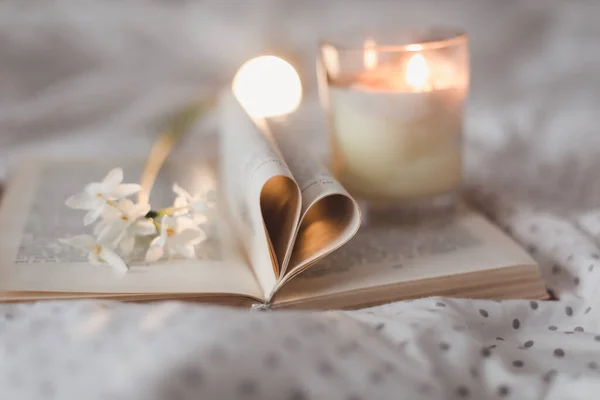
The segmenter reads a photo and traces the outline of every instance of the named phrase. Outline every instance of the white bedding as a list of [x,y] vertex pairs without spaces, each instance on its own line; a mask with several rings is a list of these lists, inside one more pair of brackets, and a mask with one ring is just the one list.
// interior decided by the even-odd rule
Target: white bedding
[[[251,312],[179,303],[140,305],[103,302],[44,303],[0,306],[0,399],[312,399],[441,398],[597,399],[600,388],[600,207],[598,110],[600,106],[600,25],[596,22],[600,8],[591,2],[394,2],[214,2],[129,2],[56,1],[0,2],[0,159],[2,175],[16,159],[29,154],[87,154],[146,153],[161,116],[225,81],[245,59],[268,50],[278,50],[298,67],[308,85],[307,96],[314,97],[312,72],[314,45],[319,37],[343,28],[381,24],[442,23],[467,27],[472,42],[472,93],[467,120],[469,188],[479,205],[532,251],[559,302],[479,301],[434,298],[391,304],[362,311],[314,313]],[[189,139],[191,151],[198,152],[213,137],[209,122],[204,133]],[[326,141],[318,129],[310,140],[317,148]]]

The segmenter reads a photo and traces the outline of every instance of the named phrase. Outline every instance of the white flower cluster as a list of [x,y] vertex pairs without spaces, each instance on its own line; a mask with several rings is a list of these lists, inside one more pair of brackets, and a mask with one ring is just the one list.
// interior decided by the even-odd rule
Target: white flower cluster
[[152,211],[150,204],[136,203],[127,198],[140,191],[142,186],[135,184],[123,184],[123,170],[118,167],[109,172],[102,182],[96,182],[86,185],[82,192],[72,196],[65,201],[70,208],[88,211],[82,220],[85,226],[95,223],[93,235],[81,235],[66,239],[61,239],[62,243],[84,250],[88,253],[89,260],[94,263],[106,263],[122,274],[128,270],[125,260],[132,255],[139,237],[152,238],[146,252],[146,262],[155,262],[166,256],[170,257],[178,255],[188,258],[196,258],[195,246],[206,239],[206,234],[199,226],[206,221],[207,214],[214,205],[214,200],[209,196],[191,195],[177,184],[172,185],[176,196],[173,207]]

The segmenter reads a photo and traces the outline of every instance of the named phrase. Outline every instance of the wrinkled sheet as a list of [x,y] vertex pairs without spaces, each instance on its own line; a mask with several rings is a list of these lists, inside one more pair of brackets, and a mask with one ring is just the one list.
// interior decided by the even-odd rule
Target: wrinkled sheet
[[[524,245],[539,262],[549,287],[561,301],[476,301],[461,299],[431,298],[348,312],[255,312],[172,302],[145,305],[110,302],[54,302],[0,306],[0,398],[5,399],[345,399],[444,399],[448,398],[597,399],[600,388],[600,202],[598,112],[600,105],[600,27],[597,23],[598,7],[591,2],[367,2],[289,2],[116,2],[62,1],[0,2],[0,171],[4,177],[14,162],[27,155],[93,155],[146,154],[162,116],[224,83],[244,60],[263,52],[276,52],[293,61],[308,84],[305,95],[314,97],[313,61],[316,39],[334,31],[360,26],[444,23],[466,27],[472,47],[472,91],[466,123],[468,194],[474,202]],[[201,153],[214,138],[211,121],[178,152]],[[318,128],[306,141],[320,149],[326,140]]]

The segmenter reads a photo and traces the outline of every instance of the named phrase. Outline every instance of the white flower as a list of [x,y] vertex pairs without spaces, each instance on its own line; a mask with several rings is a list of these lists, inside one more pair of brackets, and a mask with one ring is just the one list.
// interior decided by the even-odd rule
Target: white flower
[[116,207],[106,207],[102,215],[103,219],[94,229],[94,233],[98,236],[98,240],[104,243],[110,243],[116,246],[118,244],[123,255],[130,255],[134,248],[136,236],[144,236],[151,235],[156,233],[156,229],[152,221],[143,217],[150,211],[150,204],[134,204],[130,199],[121,199]]
[[174,183],[172,189],[177,196],[175,200],[176,205],[181,207],[188,206],[195,212],[202,212],[206,211],[210,208],[214,207],[215,200],[215,196],[214,191],[209,191],[205,193],[199,193],[192,196],[192,195],[181,187],[176,183]]
[[207,221],[206,215],[214,208],[216,202],[215,199],[215,195],[214,191],[209,191],[205,193],[198,193],[192,196],[192,195],[181,187],[176,183],[174,183],[172,189],[177,196],[174,202],[174,208],[178,210],[174,215],[182,215],[186,212],[178,209],[189,207],[195,223],[199,224]]
[[191,259],[196,257],[194,246],[206,239],[205,233],[197,227],[191,219],[184,217],[168,216],[164,216],[161,222],[161,231],[159,236],[153,239],[147,252],[146,257],[146,262],[154,262],[160,259],[167,253],[169,257],[178,254]]
[[96,264],[102,263],[106,263],[112,266],[118,273],[123,273],[127,272],[128,268],[124,261],[113,251],[106,246],[100,243],[91,235],[80,235],[66,239],[60,239],[61,242],[73,247],[85,250],[89,253],[88,256],[89,261]]
[[105,209],[107,202],[121,199],[141,191],[141,186],[137,184],[120,184],[123,180],[123,170],[120,168],[115,168],[109,172],[102,182],[94,182],[85,186],[84,191],[70,197],[66,201],[66,205],[75,209],[89,210],[83,220],[85,225],[89,225],[98,219]]

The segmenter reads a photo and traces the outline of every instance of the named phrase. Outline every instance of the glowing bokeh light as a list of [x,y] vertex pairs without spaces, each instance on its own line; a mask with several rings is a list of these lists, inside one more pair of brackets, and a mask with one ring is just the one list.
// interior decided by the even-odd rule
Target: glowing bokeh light
[[249,115],[256,118],[273,117],[288,114],[297,109],[302,99],[302,88],[300,79],[295,69],[287,62],[275,56],[261,56],[248,61],[240,67],[233,80],[232,89],[237,99]]

